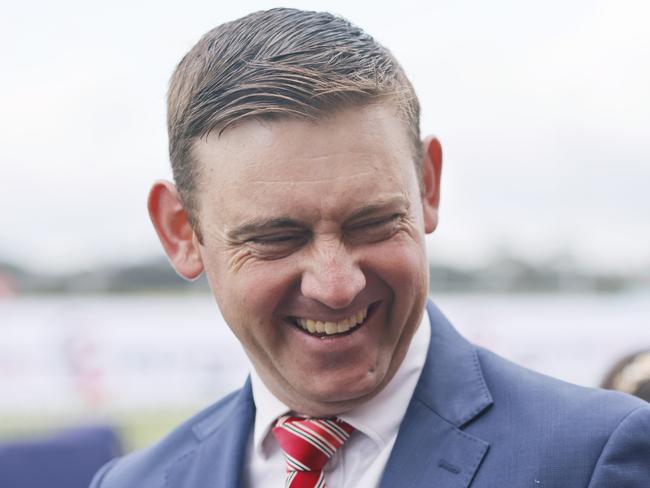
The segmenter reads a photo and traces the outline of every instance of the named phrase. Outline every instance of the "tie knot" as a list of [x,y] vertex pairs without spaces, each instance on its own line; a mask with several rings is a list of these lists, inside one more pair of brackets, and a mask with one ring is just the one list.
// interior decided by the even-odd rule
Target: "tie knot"
[[303,418],[290,416],[280,418],[272,430],[275,437],[284,454],[288,471],[321,471],[327,462],[334,454],[348,439],[354,428],[342,420],[335,418]]

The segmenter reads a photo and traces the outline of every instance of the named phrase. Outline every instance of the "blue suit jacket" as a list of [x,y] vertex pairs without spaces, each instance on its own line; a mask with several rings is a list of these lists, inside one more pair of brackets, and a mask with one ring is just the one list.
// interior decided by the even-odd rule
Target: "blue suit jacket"
[[[431,341],[426,362],[384,473],[380,488],[460,488],[650,488],[650,404],[626,395],[574,386],[519,367],[485,350],[473,346],[460,336],[432,303],[428,307],[432,330]],[[255,413],[249,382],[245,386],[189,420],[156,445],[108,464],[97,473],[90,488],[234,488],[240,485]]]

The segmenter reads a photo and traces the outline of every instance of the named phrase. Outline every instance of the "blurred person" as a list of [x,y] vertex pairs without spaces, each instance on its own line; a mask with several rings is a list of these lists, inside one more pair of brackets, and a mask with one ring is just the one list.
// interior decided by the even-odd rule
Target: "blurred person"
[[420,138],[418,98],[395,57],[365,32],[333,14],[274,8],[253,14],[211,29],[183,58],[172,76],[168,99],[168,130],[174,182],[156,181],[149,195],[149,214],[175,271],[190,281],[205,273],[222,314],[254,366],[244,386],[192,418],[154,446],[105,465],[94,478],[93,488],[320,487],[588,487],[647,487],[650,476],[650,406],[625,394],[576,387],[522,368],[464,340],[427,297],[429,279],[424,237],[437,227],[443,150],[435,137]]
[[601,386],[607,389],[620,391],[631,394],[650,403],[650,350],[644,350],[639,352],[625,356],[612,367],[605,377]]
[[97,470],[103,465],[123,452],[122,445],[117,433],[111,426],[84,426],[82,427],[67,427],[47,435],[41,435],[28,439],[0,441],[0,486],[4,488],[86,488]]

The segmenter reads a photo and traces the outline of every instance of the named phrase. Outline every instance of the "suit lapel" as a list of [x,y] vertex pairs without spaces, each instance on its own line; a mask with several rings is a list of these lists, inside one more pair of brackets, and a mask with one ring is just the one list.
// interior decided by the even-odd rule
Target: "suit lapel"
[[193,488],[199,486],[207,488],[236,488],[241,486],[248,442],[254,420],[255,410],[249,379],[243,387],[225,408],[229,409],[217,416],[210,416],[195,424],[192,429],[199,442],[197,446],[175,461],[167,471],[165,488]]
[[489,447],[488,443],[461,430],[466,425],[492,404],[492,398],[485,383],[474,347],[459,335],[435,306],[430,301],[427,310],[431,321],[432,333],[427,359],[413,396],[401,425],[396,442],[386,467],[380,488],[402,487],[411,488],[434,487],[438,488],[465,487],[469,486]]

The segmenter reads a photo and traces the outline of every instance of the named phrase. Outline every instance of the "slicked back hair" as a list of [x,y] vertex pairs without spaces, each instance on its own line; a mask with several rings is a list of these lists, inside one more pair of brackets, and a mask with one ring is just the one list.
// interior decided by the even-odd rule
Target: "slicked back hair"
[[344,19],[328,13],[279,8],[250,14],[237,20],[220,25],[206,33],[183,58],[172,75],[168,97],[168,128],[170,156],[174,178],[190,221],[200,239],[195,194],[201,171],[192,155],[192,146],[195,140],[216,131],[220,134],[235,123],[249,117],[273,118],[288,117],[316,120],[345,108],[386,101],[392,102],[403,119],[411,141],[414,161],[419,176],[422,153],[419,126],[420,107],[412,86],[392,54],[362,30]]

